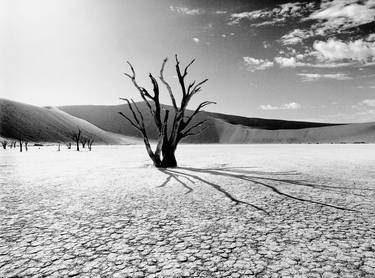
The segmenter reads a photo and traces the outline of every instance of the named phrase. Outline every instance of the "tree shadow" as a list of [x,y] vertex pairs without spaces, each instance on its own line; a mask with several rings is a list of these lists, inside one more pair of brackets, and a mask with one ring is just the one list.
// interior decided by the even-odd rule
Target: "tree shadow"
[[179,178],[184,178],[192,183],[196,183],[193,181],[199,181],[210,186],[221,193],[235,204],[243,204],[248,205],[267,214],[269,214],[266,210],[258,206],[238,199],[218,184],[205,179],[197,174],[207,174],[215,176],[219,176],[244,181],[267,188],[278,195],[301,202],[305,202],[319,205],[324,207],[328,207],[340,210],[358,212],[357,210],[326,203],[310,199],[302,198],[279,190],[273,183],[281,183],[300,186],[307,187],[319,190],[339,191],[341,193],[361,196],[362,197],[366,196],[341,191],[340,189],[361,190],[366,190],[375,191],[374,189],[364,188],[366,189],[344,187],[340,187],[317,184],[312,183],[306,180],[299,180],[287,178],[265,177],[265,175],[286,176],[295,176],[300,174],[296,171],[276,172],[269,172],[250,170],[250,167],[232,167],[212,168],[200,169],[202,168],[182,167],[170,169],[158,169],[164,174],[168,175],[167,179],[158,187],[166,186],[172,178],[174,179],[188,189],[188,194],[194,190],[185,183]]
[[190,174],[185,173],[174,170],[177,169],[182,169],[184,168],[167,169],[163,169],[161,168],[158,170],[167,175],[168,175],[167,179],[159,186],[157,187],[163,187],[167,185],[169,181],[173,178],[182,185],[189,190],[185,194],[192,192],[193,189],[180,180],[178,177],[183,177],[190,181],[190,182],[195,183],[193,179],[197,180],[209,185],[215,189],[216,190],[224,194],[225,196],[236,204],[243,204],[248,205],[267,214],[269,214],[267,211],[253,204],[243,201],[240,200],[236,198],[224,189],[219,185],[212,182],[206,180],[196,175]]
[[163,169],[164,170],[160,169],[159,170],[168,176],[162,184],[157,187],[163,187],[167,185],[170,181],[172,179],[176,180],[179,183],[188,190],[185,194],[191,193],[193,190],[192,188],[182,181],[179,177],[182,177],[186,179],[192,183],[196,183],[191,179],[183,175],[179,174],[170,173]]

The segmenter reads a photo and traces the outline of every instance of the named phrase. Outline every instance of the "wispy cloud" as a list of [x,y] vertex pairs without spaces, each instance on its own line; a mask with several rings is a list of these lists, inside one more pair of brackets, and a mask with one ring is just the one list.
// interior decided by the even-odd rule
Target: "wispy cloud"
[[302,108],[301,104],[294,102],[289,103],[283,104],[279,106],[275,106],[268,104],[264,105],[260,105],[259,108],[262,110],[296,110]]
[[302,80],[305,81],[311,82],[312,81],[316,81],[322,79],[326,79],[343,80],[347,80],[352,79],[351,77],[344,73],[331,73],[327,74],[311,73],[298,73],[297,75],[302,77]]
[[243,57],[243,60],[246,66],[249,71],[253,72],[257,70],[264,70],[273,67],[274,63],[273,62],[266,59],[259,59],[251,57]]
[[283,36],[282,36],[280,40],[283,45],[294,45],[300,43],[305,39],[313,35],[313,34],[311,30],[306,30],[296,29],[294,30]]
[[296,18],[301,17],[308,13],[315,5],[314,3],[286,3],[278,6],[272,9],[266,9],[251,11],[247,11],[239,13],[235,13],[231,14],[230,20],[228,24],[231,25],[239,24],[241,21],[246,20],[251,22],[251,26],[257,27],[262,26],[268,25],[272,25],[283,22],[290,18]]
[[197,9],[190,9],[186,7],[180,7],[170,6],[170,10],[177,13],[187,15],[199,15],[204,14],[204,10],[196,8]]

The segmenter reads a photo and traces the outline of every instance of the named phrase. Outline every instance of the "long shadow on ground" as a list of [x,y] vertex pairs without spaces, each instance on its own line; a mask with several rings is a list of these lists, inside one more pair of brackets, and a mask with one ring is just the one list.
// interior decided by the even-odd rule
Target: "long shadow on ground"
[[[218,184],[208,180],[198,175],[199,174],[207,174],[235,179],[248,182],[257,185],[264,187],[281,196],[298,201],[311,203],[340,210],[351,211],[356,211],[356,210],[305,198],[298,197],[280,190],[273,184],[277,183],[277,184],[281,183],[306,187],[320,190],[339,191],[340,194],[348,194],[366,197],[363,195],[341,191],[342,189],[375,191],[375,189],[365,188],[360,188],[340,187],[316,184],[310,182],[306,180],[301,180],[289,178],[280,178],[280,176],[296,176],[300,174],[294,171],[278,172],[269,172],[250,170],[250,167],[232,167],[210,168],[205,169],[188,167],[178,167],[180,168],[166,169],[158,169],[169,177],[158,187],[166,186],[173,178],[175,180],[187,189],[186,195],[194,190],[180,179],[183,178],[194,184],[197,180],[210,186],[216,190],[224,194],[225,196],[236,204],[243,204],[248,205],[267,214],[269,214],[265,209],[250,203],[238,199]],[[274,177],[269,177],[270,175],[279,176],[278,178]]]

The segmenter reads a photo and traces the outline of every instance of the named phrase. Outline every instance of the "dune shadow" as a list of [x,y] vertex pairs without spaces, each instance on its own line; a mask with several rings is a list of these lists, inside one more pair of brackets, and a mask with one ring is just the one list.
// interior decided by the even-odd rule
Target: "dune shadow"
[[339,206],[301,197],[295,196],[289,193],[284,192],[277,188],[275,184],[283,183],[289,185],[294,185],[311,188],[312,189],[334,191],[341,193],[366,197],[365,195],[361,195],[354,193],[345,192],[339,189],[362,190],[374,190],[367,188],[363,189],[357,188],[331,186],[312,183],[306,180],[291,179],[300,174],[296,171],[274,172],[257,171],[250,167],[225,167],[207,168],[180,167],[176,168],[158,169],[167,176],[166,180],[158,187],[164,187],[173,179],[175,180],[187,189],[189,194],[194,189],[180,179],[185,179],[194,184],[196,180],[207,185],[208,185],[221,193],[235,204],[244,204],[252,207],[267,214],[269,214],[266,210],[258,206],[239,199],[218,184],[204,178],[199,174],[203,174],[228,178],[260,186],[270,190],[277,195],[301,202],[305,202],[335,209],[349,211],[356,211],[356,210]]

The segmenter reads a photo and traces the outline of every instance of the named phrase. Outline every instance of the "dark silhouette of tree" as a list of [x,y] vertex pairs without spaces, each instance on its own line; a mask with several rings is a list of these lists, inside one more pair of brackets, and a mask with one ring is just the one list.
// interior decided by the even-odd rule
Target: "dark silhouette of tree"
[[93,143],[94,143],[95,139],[93,138],[89,138],[87,142],[88,147],[89,151],[91,151]]
[[88,143],[88,139],[85,137],[81,136],[80,141],[83,149],[84,147],[85,149],[86,144]]
[[25,151],[28,151],[28,143],[30,142],[25,141],[24,143],[25,147]]
[[200,82],[194,81],[187,85],[185,78],[187,77],[189,67],[195,62],[194,58],[186,67],[182,68],[176,54],[175,59],[176,63],[175,67],[182,95],[180,104],[178,105],[171,87],[164,77],[164,69],[168,59],[166,57],[162,64],[159,78],[166,88],[172,101],[174,111],[174,117],[171,126],[168,126],[168,119],[170,111],[163,108],[159,100],[160,91],[158,82],[150,72],[149,77],[153,86],[153,95],[143,87],[137,84],[135,71],[131,63],[127,62],[131,70],[131,74],[124,73],[133,83],[146,105],[153,118],[155,124],[158,131],[158,136],[157,145],[155,151],[152,150],[146,129],[144,117],[137,104],[131,99],[121,98],[126,101],[132,114],[132,119],[121,112],[118,113],[125,118],[128,122],[142,134],[145,146],[149,156],[152,160],[155,167],[161,168],[176,167],[177,163],[175,156],[176,149],[181,140],[189,136],[196,135],[204,130],[199,128],[207,121],[205,120],[194,123],[192,122],[195,116],[200,112],[202,108],[215,102],[205,101],[199,104],[197,108],[191,114],[187,115],[186,112],[187,107],[192,97],[201,90],[201,86],[209,80],[207,78]]
[[22,152],[22,147],[23,143],[21,139],[18,139],[19,144],[20,152]]
[[10,146],[11,150],[12,148],[16,148],[16,144],[17,142],[16,141],[12,141],[11,143],[10,141]]
[[72,134],[71,138],[73,139],[76,144],[76,150],[79,151],[79,145],[82,133],[80,129],[79,128],[77,133]]
[[8,144],[8,141],[4,140],[1,142],[3,149],[7,149],[6,148]]

